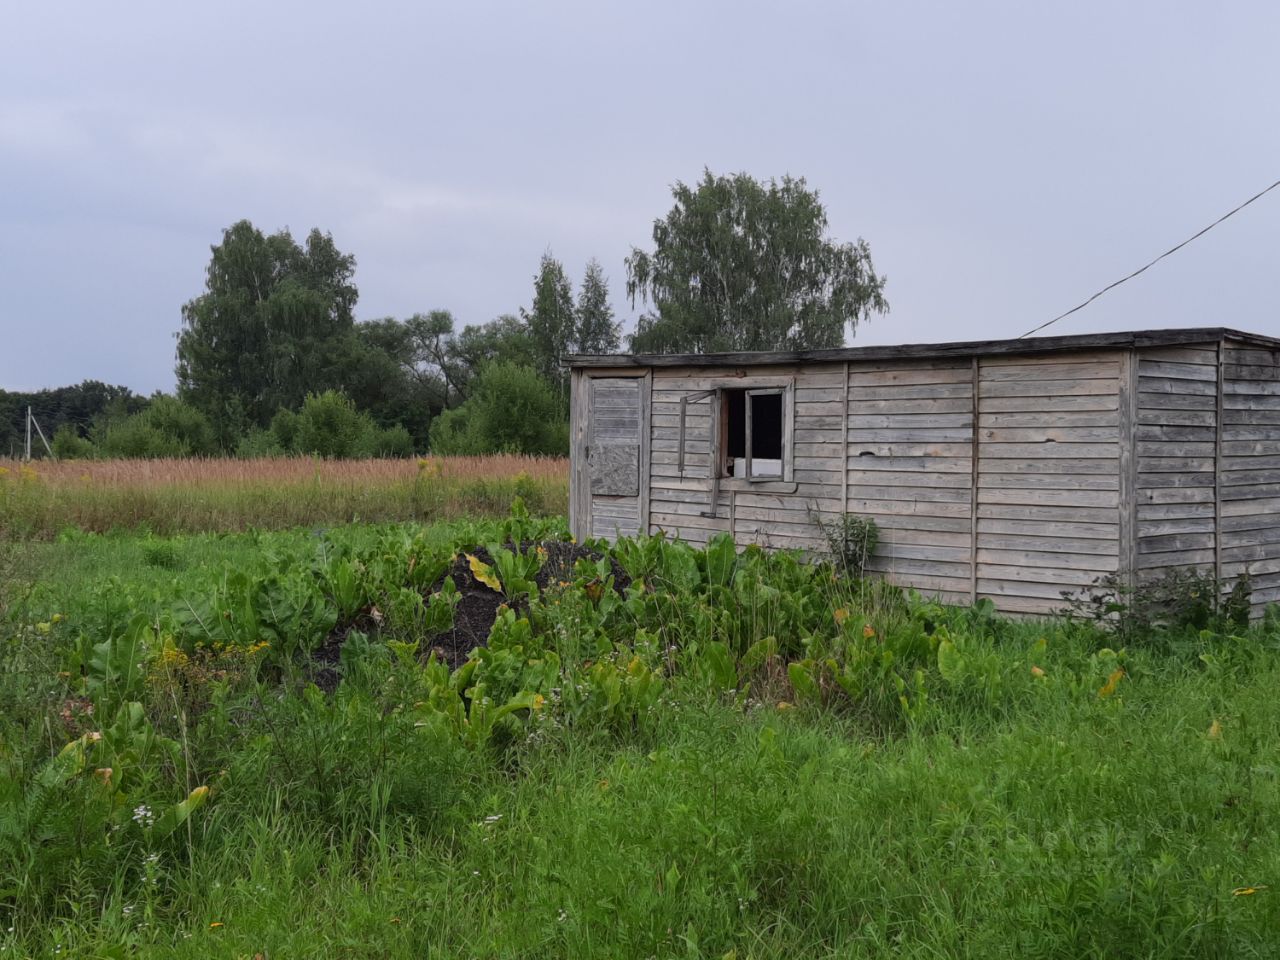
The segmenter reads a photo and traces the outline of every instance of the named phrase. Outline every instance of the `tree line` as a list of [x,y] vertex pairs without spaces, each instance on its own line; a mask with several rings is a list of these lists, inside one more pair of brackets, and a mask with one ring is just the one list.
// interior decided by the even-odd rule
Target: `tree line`
[[[314,454],[333,457],[404,456],[427,450],[443,454],[514,452],[556,454],[568,450],[566,354],[618,352],[624,343],[601,264],[589,260],[577,287],[549,249],[540,259],[529,306],[482,324],[462,325],[446,310],[357,322],[356,257],[338,249],[331,235],[314,228],[300,243],[286,229],[268,235],[246,220],[231,225],[212,249],[203,291],[184,305],[177,339],[176,392],[145,397],[94,381],[30,394],[0,392],[1,445],[19,440],[27,403],[53,439],[60,457]],[[662,353],[762,349],[806,349],[839,346],[860,322],[888,307],[865,240],[842,244],[828,237],[826,210],[801,178],[759,182],[745,174],[718,177],[707,170],[696,185],[675,184],[672,210],[653,224],[653,250],[634,248],[625,261],[627,296],[644,309],[626,343],[633,352]]]

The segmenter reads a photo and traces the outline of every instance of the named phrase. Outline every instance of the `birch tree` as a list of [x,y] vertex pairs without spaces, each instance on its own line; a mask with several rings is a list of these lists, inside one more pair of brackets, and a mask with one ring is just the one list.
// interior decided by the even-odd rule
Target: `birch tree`
[[708,170],[693,188],[678,181],[673,189],[675,204],[666,216],[653,222],[653,251],[634,248],[626,260],[627,292],[633,306],[640,301],[651,308],[639,318],[630,344],[634,351],[655,353],[817,349],[841,346],[871,314],[887,312],[883,277],[875,273],[868,244],[863,239],[841,244],[828,235],[828,220],[817,191],[808,189],[803,178],[761,183],[745,173],[717,177]]

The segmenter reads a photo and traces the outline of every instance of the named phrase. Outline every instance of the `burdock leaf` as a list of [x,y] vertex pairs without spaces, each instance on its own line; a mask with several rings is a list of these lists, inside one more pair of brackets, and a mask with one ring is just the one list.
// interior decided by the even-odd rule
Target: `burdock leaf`
[[186,821],[194,811],[200,807],[207,800],[209,793],[209,787],[201,785],[195,788],[186,799],[168,808],[159,818],[150,831],[153,838],[162,839],[169,835]]
[[502,592],[502,585],[494,569],[490,566],[471,554],[466,554],[471,572],[475,579],[496,592]]

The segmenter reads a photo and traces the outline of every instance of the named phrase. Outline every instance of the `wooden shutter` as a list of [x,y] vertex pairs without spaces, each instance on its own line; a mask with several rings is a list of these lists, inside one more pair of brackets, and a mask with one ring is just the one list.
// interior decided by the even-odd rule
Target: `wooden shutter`
[[589,380],[590,390],[588,457],[588,471],[591,494],[603,496],[638,496],[641,435],[641,380],[637,378],[594,378]]

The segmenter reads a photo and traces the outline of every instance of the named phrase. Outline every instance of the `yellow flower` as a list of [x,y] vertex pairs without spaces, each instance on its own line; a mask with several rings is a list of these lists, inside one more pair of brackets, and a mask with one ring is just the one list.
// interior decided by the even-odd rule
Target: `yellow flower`
[[1213,740],[1220,739],[1222,731],[1220,720],[1214,719],[1211,724],[1207,732],[1207,738]]
[[1114,694],[1120,681],[1124,677],[1125,673],[1124,668],[1118,668],[1110,674],[1105,684],[1098,690],[1098,697],[1104,699],[1109,697]]
[[837,626],[842,625],[849,615],[849,612],[845,607],[834,609],[833,614]]
[[1232,891],[1232,896],[1249,896],[1268,889],[1267,885],[1260,884],[1251,886],[1237,888]]
[[779,701],[776,706],[777,712],[785,712],[794,709],[794,705],[786,701]]
[[55,624],[62,622],[66,618],[60,613],[55,613],[51,618],[51,622]]
[[1029,669],[1033,677],[1041,678],[1045,676],[1045,672],[1040,666],[1034,665]]
[[876,630],[869,624],[864,624],[863,631],[863,635],[865,639],[871,639],[876,637]]
[[545,696],[538,694],[533,697],[533,707],[534,711],[542,709],[545,703]]
[[216,921],[209,924],[210,929],[214,929],[223,927],[224,923]]

